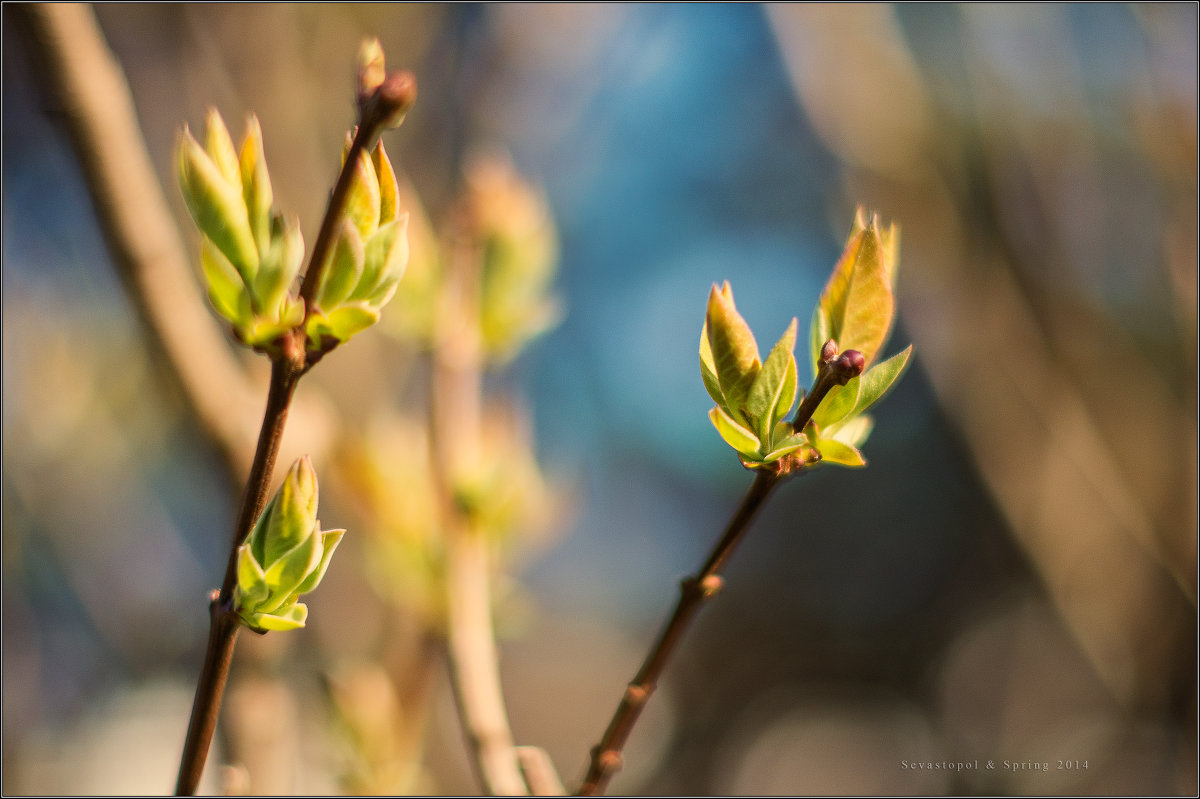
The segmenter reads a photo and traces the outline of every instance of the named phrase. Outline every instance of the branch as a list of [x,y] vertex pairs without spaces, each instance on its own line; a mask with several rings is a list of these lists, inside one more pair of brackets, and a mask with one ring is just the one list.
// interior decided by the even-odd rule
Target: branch
[[207,312],[192,276],[192,269],[142,136],[129,87],[119,64],[106,44],[91,8],[85,4],[23,4],[14,8],[28,24],[39,67],[35,70],[62,113],[112,259],[148,335],[150,346],[170,368],[166,370],[208,437],[215,442],[234,474],[243,474],[249,465],[254,432],[242,421],[253,417],[256,401],[248,380]]
[[443,321],[447,324],[434,349],[430,399],[431,461],[443,508],[446,542],[446,585],[449,617],[447,639],[450,673],[462,725],[478,776],[486,792],[495,795],[528,795],[515,748],[501,689],[491,610],[489,544],[454,501],[455,478],[473,461],[480,442],[482,387],[478,304],[480,253],[459,230],[452,247]]
[[[705,603],[719,592],[723,583],[718,573],[744,536],[756,514],[775,488],[785,477],[802,471],[804,464],[785,458],[777,462],[775,470],[759,469],[743,500],[697,573],[681,581],[679,598],[673,612],[634,678],[629,684],[599,744],[593,748],[589,768],[577,795],[588,796],[602,794],[612,776],[622,765],[622,750],[643,709],[656,688],[658,680],[692,620]],[[851,349],[835,359],[836,346],[827,343],[814,385],[802,402],[792,423],[795,430],[803,430],[822,400],[835,385],[842,385],[863,370],[862,355]]]
[[176,795],[194,795],[202,774],[215,728],[240,626],[233,603],[233,593],[236,581],[237,552],[264,508],[293,393],[301,373],[295,360],[281,358],[273,362],[267,405],[253,462],[236,524],[223,584],[210,603],[211,626],[204,664],[199,678],[176,785]]

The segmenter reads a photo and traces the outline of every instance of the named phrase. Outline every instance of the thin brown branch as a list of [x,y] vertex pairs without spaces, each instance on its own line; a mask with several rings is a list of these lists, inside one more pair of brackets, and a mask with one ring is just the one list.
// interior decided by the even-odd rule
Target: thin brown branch
[[[671,615],[624,694],[599,744],[593,748],[587,773],[576,795],[597,795],[603,793],[608,782],[622,764],[622,750],[642,711],[656,688],[658,680],[692,620],[705,603],[720,590],[722,583],[719,572],[745,534],[754,517],[774,489],[785,477],[803,468],[803,463],[792,463],[785,459],[778,463],[777,470],[759,469],[743,500],[697,573],[681,581],[679,598]],[[831,357],[821,364],[813,386],[798,408],[793,424],[795,431],[803,430],[822,400],[834,386],[843,384],[862,369],[861,355],[856,360],[847,354],[835,361]]]
[[254,391],[207,312],[193,278],[191,266],[142,136],[129,86],[88,5],[39,3],[14,6],[31,31],[30,41],[39,62],[36,72],[61,112],[84,176],[112,259],[148,335],[150,346],[169,367],[164,373],[172,379],[208,437],[215,442],[234,474],[244,474],[250,463],[254,432],[242,421],[256,414]]
[[653,692],[665,666],[691,621],[706,601],[720,589],[721,580],[717,572],[744,535],[756,513],[781,479],[777,474],[760,470],[735,513],[701,569],[694,575],[681,582],[679,598],[672,614],[633,680],[628,685],[620,703],[599,744],[593,749],[589,769],[576,795],[599,795],[622,763],[621,752],[641,713]]
[[281,358],[273,362],[267,404],[254,459],[240,508],[223,583],[210,604],[210,632],[204,664],[198,682],[177,780],[176,795],[191,795],[195,793],[206,762],[220,709],[240,625],[233,607],[233,593],[236,581],[237,551],[265,506],[270,482],[286,422],[290,403],[300,372],[296,362]]

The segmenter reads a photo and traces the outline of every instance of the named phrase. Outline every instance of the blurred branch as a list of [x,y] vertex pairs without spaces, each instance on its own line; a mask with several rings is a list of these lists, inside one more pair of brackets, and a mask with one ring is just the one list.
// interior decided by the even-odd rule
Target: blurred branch
[[489,543],[455,501],[456,478],[479,457],[482,391],[481,381],[482,357],[478,318],[481,254],[461,229],[456,229],[450,246],[448,283],[443,311],[446,325],[434,348],[430,393],[430,444],[433,469],[443,508],[448,612],[448,644],[451,678],[463,727],[480,781],[491,795],[527,795],[503,700],[492,619]]
[[245,474],[253,447],[257,400],[247,378],[218,331],[192,278],[192,270],[143,140],[129,88],[121,68],[106,44],[91,8],[83,4],[23,4],[15,8],[28,23],[41,65],[37,72],[62,112],[113,260],[147,332],[151,346],[160,355],[183,398],[236,475]]
[[[856,199],[865,196],[905,220],[906,250],[922,268],[906,271],[905,323],[925,357],[921,361],[946,412],[955,420],[986,484],[1060,614],[1112,694],[1127,703],[1170,701],[1176,658],[1189,649],[1187,625],[1172,624],[1196,598],[1194,518],[1185,525],[1178,499],[1185,484],[1194,492],[1195,426],[1137,347],[1128,347],[1132,361],[1111,347],[1103,358],[1079,358],[1088,348],[1073,342],[1092,336],[1072,323],[1066,283],[1031,286],[1017,268],[1024,258],[1030,273],[1047,274],[1056,246],[1073,246],[1044,238],[1021,250],[1013,245],[1004,215],[1019,213],[998,203],[996,180],[1020,170],[1052,169],[1038,178],[1054,181],[1058,154],[1077,143],[1047,134],[1041,119],[1022,119],[979,50],[967,47],[966,73],[977,117],[956,130],[950,110],[940,116],[892,10],[885,6],[772,6],[769,16],[800,104],[828,145],[843,159],[846,178]],[[1067,211],[1021,198],[1021,222],[1036,218],[1041,232],[1053,229],[1054,216]],[[1160,499],[1132,475],[1143,463],[1179,488]],[[1047,7],[1022,21],[1041,30],[1057,11]],[[1088,142],[1090,133],[1066,126],[1065,131]],[[860,70],[861,55],[873,65]],[[838,62],[846,70],[823,67]]]

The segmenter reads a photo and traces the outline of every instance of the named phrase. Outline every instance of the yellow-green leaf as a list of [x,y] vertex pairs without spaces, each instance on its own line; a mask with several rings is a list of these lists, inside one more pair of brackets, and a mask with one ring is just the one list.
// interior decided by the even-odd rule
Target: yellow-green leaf
[[834,439],[822,438],[817,443],[817,448],[821,455],[821,463],[831,463],[851,467],[862,467],[866,465],[865,459],[857,448]]
[[730,446],[743,455],[754,458],[758,453],[760,445],[759,439],[752,432],[735,421],[722,409],[714,406],[709,412],[710,420],[721,436]]
[[736,309],[730,285],[727,281],[719,288],[714,285],[710,293],[706,320],[710,347],[716,374],[730,411],[738,414],[744,403],[761,367],[757,344],[750,328]]
[[260,256],[265,255],[270,243],[273,192],[267,168],[260,124],[255,116],[251,115],[247,121],[247,131],[242,145],[239,163],[240,180],[251,230],[256,242]]
[[[794,376],[795,369],[793,352],[797,333],[797,320],[793,318],[788,328],[771,350],[759,371],[749,391],[746,402],[746,414],[760,440],[768,440],[770,432],[776,420],[776,409],[783,400],[789,369]],[[794,393],[796,383],[793,377],[791,388]]]
[[[871,363],[890,331],[894,308],[891,278],[895,271],[894,261],[896,238],[893,228],[889,230],[887,246],[882,242],[877,220],[872,219],[869,225],[865,224],[860,210],[845,248],[822,295],[820,304],[828,318],[828,335],[836,341],[841,351],[853,349],[862,353],[867,364]],[[891,260],[890,264],[885,263],[885,257]]]

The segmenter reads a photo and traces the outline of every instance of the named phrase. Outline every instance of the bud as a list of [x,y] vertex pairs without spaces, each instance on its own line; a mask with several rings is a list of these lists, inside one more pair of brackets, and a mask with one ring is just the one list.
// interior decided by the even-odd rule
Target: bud
[[[379,142],[370,158],[365,154],[359,159],[344,216],[339,224],[316,290],[306,326],[309,351],[323,353],[378,322],[383,307],[392,297],[407,265],[409,252],[407,232],[409,213],[399,211],[399,191],[396,176],[383,144]],[[342,157],[348,154],[350,146],[348,141]]]
[[384,54],[378,38],[372,38],[363,41],[358,52],[357,81],[357,100],[361,112],[364,107],[379,86],[384,82],[385,74],[385,67]]
[[825,341],[820,352],[820,363],[828,363],[834,360],[838,353],[838,347],[836,341],[829,339]]
[[838,385],[845,385],[849,380],[862,374],[865,366],[865,359],[861,352],[851,349],[841,354],[832,364],[834,375]]
[[318,488],[316,475],[307,456],[293,464],[280,488],[262,514],[245,542],[238,550],[237,582],[234,592],[234,608],[244,624],[257,631],[284,630],[304,627],[308,608],[297,599],[317,587],[324,575],[333,552],[345,531],[340,529],[321,531],[317,518]]
[[273,194],[265,159],[260,126],[255,116],[249,117],[239,154],[220,115],[214,108],[208,112],[205,147],[201,147],[185,126],[181,133],[178,148],[178,176],[185,202],[202,236],[201,265],[209,298],[215,310],[230,324],[237,338],[252,347],[265,347],[301,322],[304,308],[290,290],[304,258],[303,242],[297,223],[286,220],[272,208]]
[[372,38],[364,41],[359,50],[357,62],[357,102],[359,110],[359,124],[374,134],[380,130],[400,126],[407,112],[415,102],[417,91],[415,75],[407,71],[398,71],[387,75],[383,50],[377,38]]

